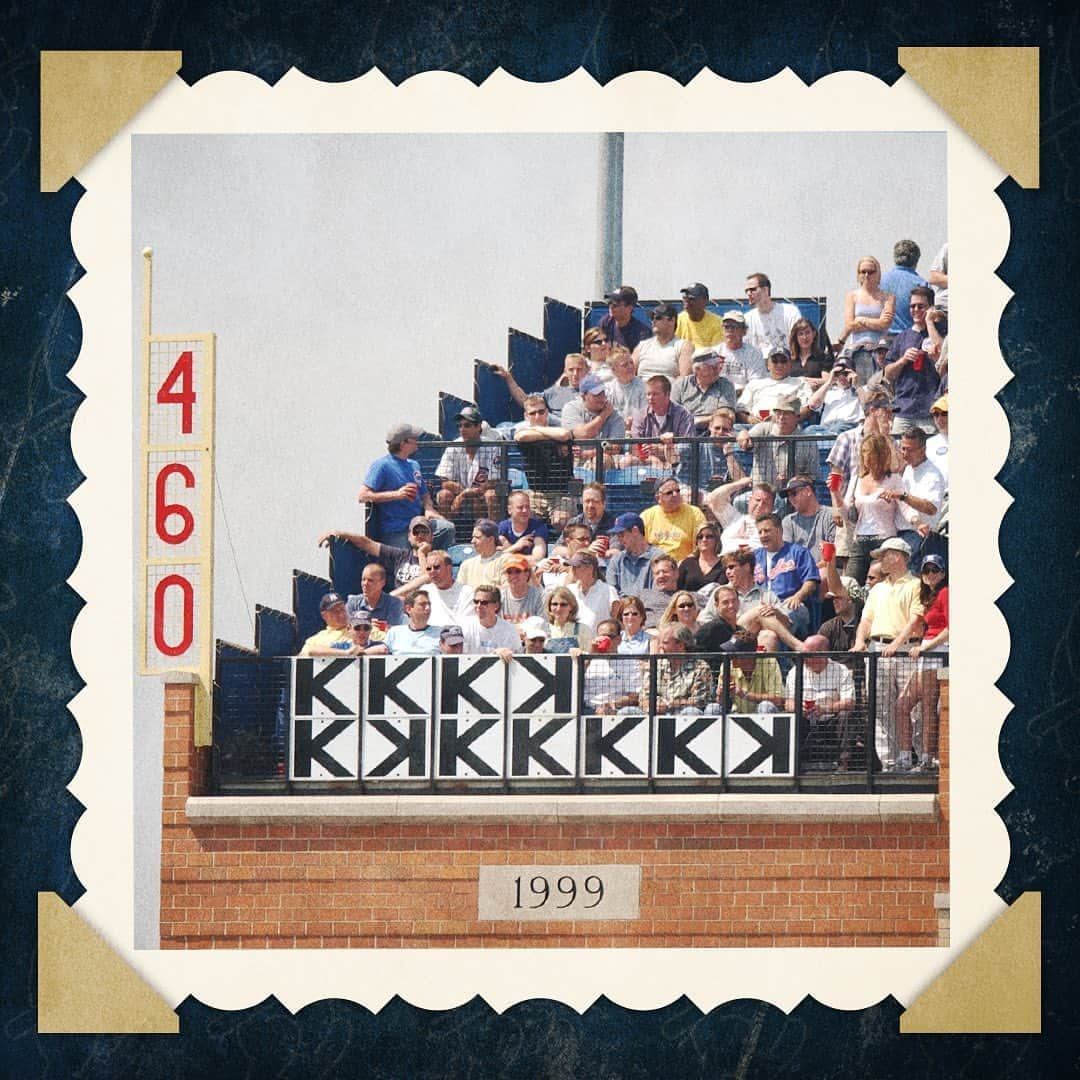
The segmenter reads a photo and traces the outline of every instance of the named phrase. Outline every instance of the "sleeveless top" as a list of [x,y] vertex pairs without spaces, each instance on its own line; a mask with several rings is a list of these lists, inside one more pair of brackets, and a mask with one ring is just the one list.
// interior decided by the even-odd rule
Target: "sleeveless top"
[[904,486],[900,478],[893,474],[886,477],[879,487],[869,494],[860,493],[856,480],[853,497],[857,513],[856,536],[886,538],[897,536],[897,504],[879,499],[877,495],[880,490],[903,490]]
[[682,339],[675,337],[665,345],[661,345],[656,337],[643,340],[639,347],[638,376],[644,379],[654,375],[664,375],[672,379],[678,376],[678,355],[683,343]]
[[[866,329],[858,329],[853,332],[850,339],[853,350],[863,347],[873,347],[885,332]],[[861,304],[856,299],[855,312],[856,317],[873,318],[879,318],[882,314],[884,307],[883,303]]]

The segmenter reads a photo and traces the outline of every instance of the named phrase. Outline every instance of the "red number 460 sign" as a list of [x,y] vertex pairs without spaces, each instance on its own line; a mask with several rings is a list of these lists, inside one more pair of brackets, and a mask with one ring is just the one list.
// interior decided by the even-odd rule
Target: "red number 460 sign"
[[211,615],[213,335],[181,338],[150,337],[146,343],[146,415],[144,449],[144,598],[143,672],[153,672],[179,668],[208,671]]

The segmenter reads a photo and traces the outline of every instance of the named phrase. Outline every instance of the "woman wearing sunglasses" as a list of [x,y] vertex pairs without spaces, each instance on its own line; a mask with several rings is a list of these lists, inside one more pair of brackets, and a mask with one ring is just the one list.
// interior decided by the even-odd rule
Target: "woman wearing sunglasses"
[[578,618],[579,612],[578,602],[573,593],[564,586],[557,586],[547,597],[545,603],[545,612],[548,622],[548,641],[545,652],[552,653],[575,653],[579,650],[588,650],[593,640],[593,632],[587,624]]
[[678,588],[694,592],[709,584],[722,584],[726,582],[725,572],[720,557],[719,530],[713,524],[707,524],[700,527],[695,534],[695,545],[693,553],[681,561],[678,567]]

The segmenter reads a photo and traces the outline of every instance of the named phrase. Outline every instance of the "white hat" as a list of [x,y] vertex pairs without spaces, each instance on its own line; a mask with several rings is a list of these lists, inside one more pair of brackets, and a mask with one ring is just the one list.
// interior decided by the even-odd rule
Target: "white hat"
[[522,628],[525,640],[531,640],[537,638],[542,638],[546,641],[549,637],[546,621],[538,616],[530,616],[523,621]]

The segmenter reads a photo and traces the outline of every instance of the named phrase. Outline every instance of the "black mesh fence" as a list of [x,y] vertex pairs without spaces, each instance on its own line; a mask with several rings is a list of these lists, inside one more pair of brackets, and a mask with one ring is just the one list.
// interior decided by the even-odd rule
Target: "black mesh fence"
[[564,441],[551,439],[517,443],[509,430],[505,439],[474,444],[470,452],[461,441],[424,441],[415,455],[439,513],[455,525],[455,543],[467,544],[477,517],[506,518],[509,494],[519,490],[529,491],[532,515],[546,523],[554,535],[560,533],[567,520],[581,512],[581,494],[585,483],[603,483],[607,508],[611,513],[638,512],[655,503],[654,488],[669,476],[678,479],[686,501],[704,506],[706,494],[720,485],[745,477],[779,487],[799,472],[815,478],[818,497],[827,506],[829,501],[826,460],[836,435],[754,436],[750,448],[740,448],[736,432],[717,440],[707,436]]
[[[343,790],[470,793],[554,787],[572,791],[755,790],[936,791],[940,747],[938,742],[939,674],[946,657],[841,653],[720,653],[625,655],[598,653],[510,661],[525,668],[534,659],[546,664],[554,682],[571,676],[574,693],[544,697],[543,670],[532,664],[536,687],[519,710],[507,665],[487,666],[484,679],[506,680],[506,689],[490,693],[491,682],[470,684],[466,668],[480,657],[454,657],[453,675],[468,703],[433,716],[431,702],[448,702],[440,667],[448,658],[425,658],[411,665],[405,690],[419,705],[410,712],[407,697],[371,716],[367,684],[392,685],[397,658],[373,660],[220,657],[215,685],[214,782],[219,793]],[[448,775],[460,778],[449,788],[439,780]],[[495,704],[485,707],[476,686]]]

